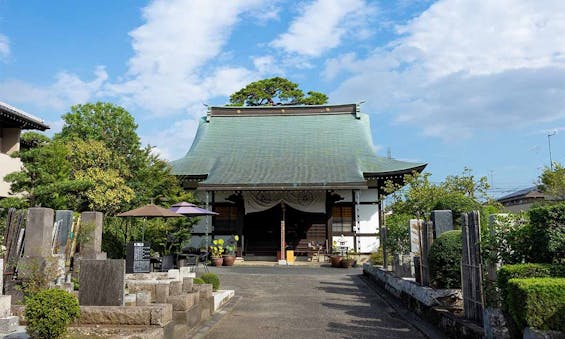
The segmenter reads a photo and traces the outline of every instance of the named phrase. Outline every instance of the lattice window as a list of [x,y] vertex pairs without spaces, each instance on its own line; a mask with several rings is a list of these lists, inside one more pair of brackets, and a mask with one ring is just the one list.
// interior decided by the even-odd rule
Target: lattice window
[[224,234],[226,235],[237,234],[236,230],[236,226],[238,211],[236,206],[215,206],[214,211],[220,214],[215,217],[214,226],[214,230],[215,234]]
[[353,232],[353,206],[334,206],[332,209],[332,214],[333,220],[332,227],[332,231],[334,234],[349,233]]

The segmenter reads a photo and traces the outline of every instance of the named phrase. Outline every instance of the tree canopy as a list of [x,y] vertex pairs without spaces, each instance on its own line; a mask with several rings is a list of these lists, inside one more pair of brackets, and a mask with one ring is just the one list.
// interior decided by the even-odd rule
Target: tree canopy
[[552,197],[559,200],[565,200],[565,167],[557,162],[553,162],[553,169],[546,167],[540,177],[541,184],[538,186],[541,191],[546,193]]
[[307,92],[307,97],[296,83],[292,82],[287,79],[279,77],[274,77],[250,83],[240,90],[234,93],[230,97],[230,105],[235,106],[289,105],[319,105],[326,104],[328,100],[327,95],[319,92],[311,91]]

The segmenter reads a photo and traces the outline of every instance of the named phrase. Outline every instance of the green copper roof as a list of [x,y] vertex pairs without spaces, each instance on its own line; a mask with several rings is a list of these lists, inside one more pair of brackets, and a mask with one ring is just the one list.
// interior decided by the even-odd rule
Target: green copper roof
[[175,175],[194,177],[203,179],[199,184],[199,188],[214,189],[228,188],[233,189],[287,189],[307,187],[314,188],[361,188],[367,186],[365,176],[379,176],[409,173],[415,170],[421,171],[426,164],[409,163],[381,157],[375,155],[370,131],[369,116],[361,113],[337,113],[287,114],[271,114],[251,114],[260,111],[256,109],[239,108],[236,112],[253,113],[227,115],[223,113],[202,118],[193,145],[185,157],[171,163]]

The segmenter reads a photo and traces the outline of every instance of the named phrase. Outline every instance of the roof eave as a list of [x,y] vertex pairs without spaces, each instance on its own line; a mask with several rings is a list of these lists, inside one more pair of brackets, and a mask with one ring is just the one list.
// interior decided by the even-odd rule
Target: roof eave
[[196,190],[207,191],[261,191],[298,190],[320,190],[343,189],[368,189],[367,184],[363,182],[361,183],[351,182],[353,183],[332,183],[326,184],[322,183],[318,184],[287,184],[283,183],[279,184],[209,184],[199,184]]

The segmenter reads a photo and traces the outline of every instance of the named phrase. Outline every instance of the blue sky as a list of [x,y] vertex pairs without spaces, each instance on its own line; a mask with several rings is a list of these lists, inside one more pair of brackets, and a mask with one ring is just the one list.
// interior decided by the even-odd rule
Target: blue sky
[[304,91],[315,90],[327,93],[331,103],[365,102],[361,108],[371,116],[374,143],[378,154],[386,156],[389,148],[394,158],[427,163],[434,181],[441,181],[446,175],[460,174],[466,165],[477,176],[487,176],[493,187],[492,194],[497,196],[532,185],[544,167],[549,165],[548,134],[556,132],[551,138],[552,159],[565,164],[565,1],[509,0],[486,1],[464,0],[426,1],[422,0],[375,1],[353,0],[282,1],[263,0],[229,1],[38,1],[0,0],[0,100],[44,119],[56,133],[62,126],[61,116],[74,104],[96,101],[108,101],[124,106],[135,116],[143,142],[154,146],[163,157],[172,160],[182,157],[188,150],[195,133],[198,118],[206,112],[203,104],[222,105],[228,101],[228,95],[252,81],[274,76],[283,76],[299,84]]

